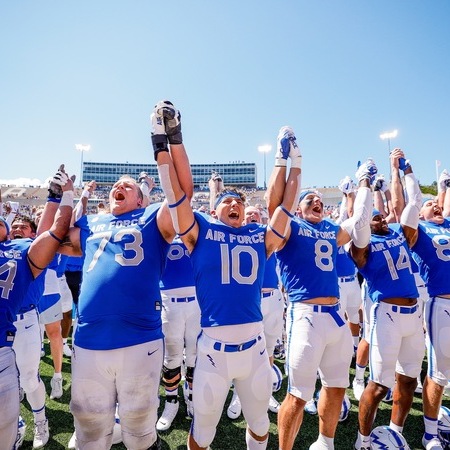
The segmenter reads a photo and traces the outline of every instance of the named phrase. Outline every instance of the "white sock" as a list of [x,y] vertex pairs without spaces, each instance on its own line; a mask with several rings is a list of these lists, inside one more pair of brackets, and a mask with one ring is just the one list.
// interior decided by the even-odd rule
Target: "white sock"
[[355,379],[360,380],[364,380],[364,375],[366,368],[366,366],[359,366],[357,363],[355,366]]
[[323,446],[330,450],[334,450],[334,438],[331,438],[327,437],[320,433],[316,442],[320,443]]
[[34,391],[30,392],[25,391],[27,400],[32,410],[35,417],[35,421],[45,420],[45,405],[46,393],[44,383],[40,379],[38,387]]
[[67,338],[63,338],[63,345],[67,344]]
[[366,436],[362,435],[358,430],[358,437],[361,443],[364,444],[370,444],[370,436]]
[[264,450],[267,448],[268,440],[268,434],[264,441],[258,441],[250,435],[250,434],[247,428],[246,433],[246,440],[247,450]]
[[62,374],[59,372],[54,372],[53,378],[57,379],[61,379],[62,378]]
[[402,434],[403,432],[403,427],[399,426],[395,424],[391,421],[390,422],[389,427],[396,431],[397,431]]

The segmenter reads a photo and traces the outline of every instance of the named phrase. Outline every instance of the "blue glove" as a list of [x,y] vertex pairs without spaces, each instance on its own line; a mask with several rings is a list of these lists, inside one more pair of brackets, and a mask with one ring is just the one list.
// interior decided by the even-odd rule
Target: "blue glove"
[[405,158],[399,158],[399,169],[403,171],[411,167],[409,160],[405,160]]

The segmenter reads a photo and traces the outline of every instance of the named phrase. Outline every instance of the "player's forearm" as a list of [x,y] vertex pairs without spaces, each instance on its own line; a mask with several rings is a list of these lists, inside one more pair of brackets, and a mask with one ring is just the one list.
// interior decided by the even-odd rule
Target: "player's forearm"
[[170,153],[177,176],[178,181],[182,191],[185,193],[189,201],[192,199],[193,195],[194,188],[192,175],[189,160],[187,154],[185,150],[184,144],[170,144]]

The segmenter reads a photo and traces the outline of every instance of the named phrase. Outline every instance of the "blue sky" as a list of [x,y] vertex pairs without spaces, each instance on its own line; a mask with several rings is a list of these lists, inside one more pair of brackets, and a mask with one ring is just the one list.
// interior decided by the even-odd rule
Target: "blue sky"
[[[150,140],[149,114],[156,101],[167,97],[181,109],[185,144],[192,163],[254,161],[258,163],[259,185],[263,184],[263,155],[256,150],[261,144],[275,144],[279,127],[290,124],[296,132],[303,154],[303,186],[333,186],[346,175],[353,175],[357,160],[372,156],[383,173],[388,174],[388,143],[378,138],[382,132],[399,129],[390,146],[403,148],[422,184],[430,184],[436,177],[436,160],[442,161],[439,170],[450,167],[450,0],[307,0],[278,1],[258,0],[197,1],[109,0],[49,1],[22,0],[0,2],[0,54],[3,66],[0,72],[0,145],[2,157],[0,179],[35,178],[43,180],[64,161],[69,172],[79,175],[81,154],[74,149],[76,143],[89,143],[92,150],[84,155],[85,161],[136,162],[153,161]],[[267,155],[267,179],[274,159],[274,150]]]

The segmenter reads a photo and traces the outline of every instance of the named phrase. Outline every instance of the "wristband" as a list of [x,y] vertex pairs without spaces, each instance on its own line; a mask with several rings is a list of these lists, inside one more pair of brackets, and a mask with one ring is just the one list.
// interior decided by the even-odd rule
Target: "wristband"
[[73,207],[74,195],[73,191],[64,191],[61,198],[60,207],[63,206],[70,206],[72,209]]
[[61,199],[61,194],[57,193],[50,189],[48,189],[48,194],[47,201],[50,202],[60,203]]
[[276,158],[275,161],[275,167],[286,167],[287,165],[287,160],[283,158]]
[[150,194],[150,191],[148,183],[146,181],[142,181],[140,185],[140,189],[143,195],[143,196],[148,198]]
[[291,157],[291,168],[296,168],[301,169],[302,159],[302,157],[300,156],[294,156],[296,157]]
[[89,199],[91,194],[90,191],[87,190],[83,191],[83,192],[81,196],[82,198],[86,198]]

